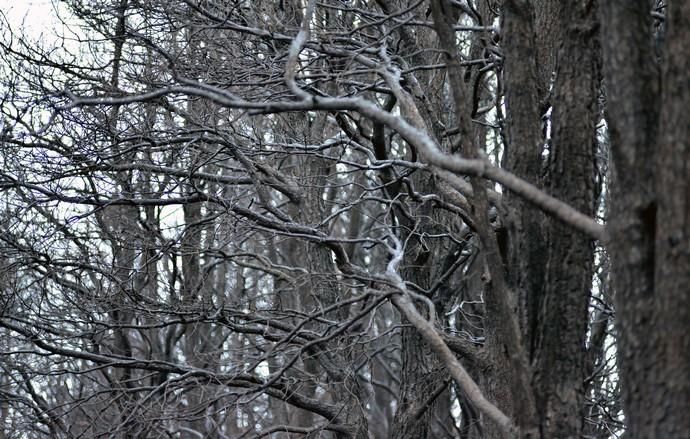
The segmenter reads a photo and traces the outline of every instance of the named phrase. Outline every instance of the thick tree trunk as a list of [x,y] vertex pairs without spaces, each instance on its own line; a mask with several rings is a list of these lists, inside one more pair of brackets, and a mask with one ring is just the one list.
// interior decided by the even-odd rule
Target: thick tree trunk
[[[584,420],[586,342],[588,311],[593,272],[594,244],[590,238],[550,218],[545,224],[547,259],[544,287],[537,316],[534,359],[534,387],[540,419],[542,436],[546,438],[580,438]],[[596,125],[599,115],[597,100],[599,95],[599,53],[595,4],[583,6],[576,2],[570,2],[559,10],[557,19],[562,27],[564,40],[558,52],[552,115],[552,137],[549,152],[546,191],[589,216],[594,216],[595,202],[595,153],[597,148]]]
[[[668,14],[668,32],[663,73],[661,121],[657,146],[656,181],[658,210],[655,239],[655,288],[654,295],[657,299],[656,334],[652,338],[658,342],[648,354],[657,359],[656,367],[651,376],[651,388],[631,387],[632,393],[630,400],[639,400],[641,396],[654,396],[653,400],[644,407],[639,407],[644,417],[637,418],[640,413],[629,413],[631,434],[636,426],[638,436],[651,438],[690,437],[690,350],[690,117],[687,106],[690,101],[690,82],[687,75],[690,70],[690,0],[670,2]],[[638,312],[650,312],[638,308]]]
[[[505,167],[591,217],[594,212],[594,192],[597,104],[599,78],[595,2],[583,6],[573,2],[559,5],[549,2],[542,8],[529,1],[506,1],[504,5],[503,27],[504,37],[502,44],[505,50],[504,74],[507,113]],[[508,218],[507,272],[511,288],[517,293],[524,345],[528,352],[533,375],[531,390],[535,395],[539,420],[539,434],[543,437],[579,437],[583,424],[585,347],[587,312],[592,277],[593,245],[591,239],[544,215],[514,195],[508,193],[503,197],[509,210]],[[547,139],[546,116],[550,100],[549,95],[553,95],[551,139]],[[493,385],[498,398],[505,399],[507,382]],[[542,28],[535,28],[537,23],[557,32],[546,37]],[[563,35],[563,43],[554,40]]]
[[[544,166],[542,158],[545,140],[541,122],[541,117],[546,109],[540,109],[536,42],[534,18],[534,7],[531,1],[525,0],[517,1],[504,1],[502,46],[506,52],[503,70],[506,106],[504,167],[530,183],[541,188]],[[547,248],[543,235],[544,215],[520,197],[509,192],[504,195],[504,203],[508,210],[506,221],[508,236],[505,254],[509,286],[518,297],[518,310],[524,342],[531,359],[534,355],[538,317],[543,295]],[[551,56],[547,47],[541,50]]]
[[[687,106],[690,96],[687,72],[690,65],[690,1],[669,3],[667,14],[668,32],[663,74],[659,76],[652,39],[652,29],[648,0],[626,1],[620,0],[602,3],[602,23],[608,99],[607,112],[616,173],[611,224],[611,249],[614,259],[614,277],[616,314],[619,337],[619,363],[628,438],[653,438],[690,437],[690,419],[687,415],[690,404],[690,347],[687,330],[690,319],[690,297],[687,293],[690,279],[690,222],[690,174],[687,159],[690,148]],[[659,82],[663,93],[659,100]]]

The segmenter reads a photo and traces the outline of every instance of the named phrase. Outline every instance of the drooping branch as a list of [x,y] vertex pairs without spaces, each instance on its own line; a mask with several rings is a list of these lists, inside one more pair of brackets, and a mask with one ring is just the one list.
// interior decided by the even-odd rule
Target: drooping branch
[[448,369],[450,374],[469,401],[501,428],[508,437],[512,437],[517,431],[513,421],[483,395],[482,391],[445,342],[434,326],[435,319],[431,310],[429,319],[422,316],[416,308],[412,300],[412,296],[401,277],[397,272],[397,267],[403,256],[404,248],[401,242],[397,238],[392,237],[396,247],[391,248],[393,254],[386,271],[385,275],[388,280],[400,293],[391,297],[391,301],[396,307],[417,330],[423,338]]

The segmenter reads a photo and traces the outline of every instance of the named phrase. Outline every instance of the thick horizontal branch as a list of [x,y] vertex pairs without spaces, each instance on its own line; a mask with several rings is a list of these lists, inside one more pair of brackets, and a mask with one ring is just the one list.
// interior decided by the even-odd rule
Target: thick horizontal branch
[[467,159],[459,156],[443,153],[427,132],[414,126],[398,115],[384,111],[375,104],[361,97],[347,98],[338,98],[313,96],[299,101],[251,102],[239,98],[221,89],[205,84],[197,86],[173,86],[148,93],[117,98],[92,98],[71,96],[72,102],[68,107],[103,105],[120,105],[157,99],[166,94],[183,94],[206,98],[220,105],[232,108],[254,110],[255,114],[317,110],[338,111],[355,111],[398,132],[407,142],[414,146],[428,163],[442,169],[458,173],[486,178],[500,184],[555,218],[595,239],[605,242],[607,238],[605,227],[567,204],[549,195],[530,183],[501,168],[494,166],[486,159]]

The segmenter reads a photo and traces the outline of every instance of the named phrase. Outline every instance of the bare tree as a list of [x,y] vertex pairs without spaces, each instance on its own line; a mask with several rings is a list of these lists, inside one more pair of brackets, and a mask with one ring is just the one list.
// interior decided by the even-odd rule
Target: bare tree
[[688,127],[683,104],[690,99],[687,81],[690,3],[611,2],[399,0],[247,1],[70,0],[55,3],[53,12],[61,33],[36,39],[5,19],[1,26],[0,82],[2,86],[0,241],[0,420],[4,437],[469,438],[683,437],[690,433],[686,410],[690,401],[687,286],[690,274]]

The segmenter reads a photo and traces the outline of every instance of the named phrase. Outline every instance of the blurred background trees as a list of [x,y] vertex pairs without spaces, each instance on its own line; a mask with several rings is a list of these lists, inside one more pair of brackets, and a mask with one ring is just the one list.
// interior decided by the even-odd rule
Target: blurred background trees
[[682,409],[688,405],[688,279],[690,275],[688,125],[681,103],[688,100],[688,1],[650,5],[650,1],[595,2],[339,0],[308,1],[178,0],[67,0],[45,8],[56,28],[35,36],[4,15],[0,26],[2,115],[0,146],[0,416],[4,437],[350,438],[618,437],[626,428],[630,437],[681,437],[690,431]]

